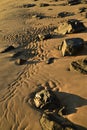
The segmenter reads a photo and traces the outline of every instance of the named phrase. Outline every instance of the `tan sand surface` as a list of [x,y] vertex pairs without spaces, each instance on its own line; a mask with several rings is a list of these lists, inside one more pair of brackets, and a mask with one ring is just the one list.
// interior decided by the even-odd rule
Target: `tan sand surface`
[[[82,21],[87,28],[87,17],[85,17],[85,13],[79,14],[77,10],[81,7],[87,7],[87,4],[80,4],[72,6],[67,5],[63,7],[62,3],[67,3],[63,0],[60,0],[56,2],[49,0],[43,0],[45,1],[39,0],[36,1],[32,0],[0,0],[0,52],[9,45],[14,45],[17,49],[13,51],[6,53],[0,53],[0,130],[41,130],[41,127],[39,121],[41,114],[40,112],[35,110],[30,107],[29,102],[29,96],[34,90],[40,86],[50,82],[55,84],[55,88],[53,89],[56,93],[59,99],[61,100],[62,104],[67,106],[71,112],[65,116],[67,118],[74,123],[83,127],[87,129],[87,76],[74,71],[68,71],[69,66],[72,61],[75,60],[86,57],[87,53],[87,48],[84,49],[82,53],[75,56],[70,56],[62,57],[61,53],[58,49],[58,45],[60,45],[63,39],[68,38],[78,37],[83,38],[87,43],[87,29],[85,32],[74,34],[68,34],[65,36],[56,36],[50,39],[42,41],[35,41],[35,36],[39,33],[44,29],[44,31],[49,30],[47,31],[54,29],[58,24],[67,19],[72,18],[76,18]],[[20,57],[27,59],[28,57],[28,62],[23,65],[16,65],[15,61],[16,59],[11,60],[11,57],[17,52],[26,49],[25,53]],[[64,18],[57,18],[57,14],[62,11],[67,11],[76,13],[72,16],[68,16]],[[54,63],[50,64],[46,64],[46,60],[50,57],[55,57]],[[36,14],[43,15],[42,19],[31,17],[32,13]],[[39,7],[40,3],[49,3],[51,6],[43,7]],[[26,8],[22,5],[32,4],[32,2],[36,6]],[[36,56],[27,52],[31,50],[34,54],[36,51]]]

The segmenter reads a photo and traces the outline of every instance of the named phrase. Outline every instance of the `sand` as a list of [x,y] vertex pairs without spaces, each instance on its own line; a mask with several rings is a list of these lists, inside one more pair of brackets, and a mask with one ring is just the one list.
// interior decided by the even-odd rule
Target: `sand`
[[[76,18],[82,21],[87,28],[87,19],[84,12],[82,13],[78,13],[78,9],[81,7],[87,7],[87,4],[80,4],[72,6],[67,5],[65,6],[61,3],[67,3],[63,0],[56,1],[44,0],[44,3],[49,3],[51,6],[44,7],[40,7],[41,0],[33,1],[35,0],[1,0],[0,3],[0,52],[6,47],[12,44],[16,49],[15,51],[11,51],[7,53],[0,53],[0,125],[0,130],[41,130],[41,128],[39,120],[41,116],[41,113],[31,108],[29,104],[29,95],[36,89],[41,85],[48,83],[55,84],[54,90],[57,94],[59,98],[63,105],[66,105],[71,112],[64,116],[74,123],[78,125],[83,127],[82,130],[87,129],[87,76],[74,71],[68,71],[70,64],[73,60],[78,60],[78,59],[86,57],[87,53],[87,48],[82,53],[75,56],[69,56],[63,57],[60,51],[58,51],[58,47],[65,38],[79,37],[84,39],[84,41],[87,41],[87,31],[81,33],[73,34],[68,34],[65,36],[61,36],[57,35],[50,39],[42,41],[35,41],[36,35],[47,30],[47,32],[52,31],[61,22],[70,18]],[[19,56],[20,57],[28,60],[28,62],[23,65],[18,65],[15,63],[17,58],[16,56],[13,60],[12,57],[15,53],[20,51],[25,52]],[[75,13],[75,15],[62,18],[58,18],[56,15],[62,11],[67,11]],[[56,58],[52,64],[46,64],[46,60],[51,57],[55,57]],[[36,6],[30,7],[24,6],[32,3]],[[35,14],[44,16],[41,18],[35,18]]]

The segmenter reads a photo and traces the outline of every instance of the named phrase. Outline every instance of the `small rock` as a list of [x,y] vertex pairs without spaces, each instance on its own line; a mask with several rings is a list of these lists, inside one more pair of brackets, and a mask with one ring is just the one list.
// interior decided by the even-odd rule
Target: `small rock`
[[61,49],[63,57],[64,56],[71,56],[76,54],[82,50],[84,46],[84,40],[80,38],[72,38],[70,39],[65,39],[62,44],[62,49]]
[[45,7],[50,5],[47,3],[40,3],[40,7]]
[[51,38],[51,34],[39,34],[38,36],[41,41]]
[[23,7],[25,8],[34,7],[36,5],[34,4],[24,4]]
[[74,13],[68,12],[60,12],[58,15],[58,17],[62,17],[61,18],[74,15]]
[[16,62],[17,65],[22,65],[26,63],[28,61],[24,59],[17,59]]
[[71,5],[75,5],[81,3],[81,0],[67,0],[67,4]]
[[54,62],[55,58],[56,57],[53,57],[49,58],[46,62],[46,64],[52,64]]

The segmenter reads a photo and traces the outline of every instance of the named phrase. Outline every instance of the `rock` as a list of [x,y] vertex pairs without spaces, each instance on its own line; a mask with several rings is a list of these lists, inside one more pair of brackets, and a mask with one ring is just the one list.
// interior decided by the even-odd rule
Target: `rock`
[[53,108],[58,109],[59,106],[60,108],[60,102],[56,96],[51,90],[45,90],[47,89],[43,90],[39,91],[41,92],[37,92],[34,98],[34,103],[37,108],[51,109],[55,109]]
[[55,122],[51,120],[49,120],[47,115],[45,114],[43,114],[40,120],[40,123],[43,130],[62,130],[62,128],[60,124],[58,124]]
[[81,0],[67,0],[67,4],[71,5],[75,5],[81,3]]
[[9,46],[2,51],[1,53],[5,53],[13,50],[15,49],[15,47],[11,45]]
[[75,126],[65,118],[62,117],[56,114],[55,116],[52,112],[51,114],[43,114],[40,120],[40,123],[43,130],[76,130],[74,129],[75,127]]
[[51,38],[51,34],[49,33],[47,34],[39,34],[38,37],[41,41]]
[[84,46],[84,40],[80,38],[72,38],[70,39],[65,39],[62,43],[62,49],[61,49],[63,57],[64,56],[71,56],[76,54],[82,50]]
[[56,58],[54,57],[49,58],[46,62],[46,64],[50,64],[53,63]]
[[83,74],[87,74],[87,58],[83,59],[82,59],[75,61],[71,62],[70,66],[70,70],[74,70]]
[[86,12],[87,10],[87,8],[83,7],[82,7],[80,8],[79,9],[79,13]]
[[24,59],[20,59],[20,58],[16,60],[16,64],[18,65],[22,65],[26,63],[28,61]]
[[68,12],[60,12],[59,14],[58,12],[58,17],[62,17],[61,18],[74,15],[74,13]]
[[24,8],[34,7],[36,5],[34,4],[24,4],[23,7]]
[[65,35],[63,34],[76,33],[81,32],[85,30],[86,28],[83,23],[78,20],[74,19],[71,19],[67,21],[62,23],[58,26],[58,29],[54,30],[56,33],[62,34]]
[[40,3],[40,7],[45,7],[50,5],[47,3]]

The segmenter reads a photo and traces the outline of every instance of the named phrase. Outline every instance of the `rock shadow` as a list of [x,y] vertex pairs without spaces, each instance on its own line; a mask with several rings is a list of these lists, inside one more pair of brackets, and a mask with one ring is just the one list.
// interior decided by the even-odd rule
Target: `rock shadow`
[[56,94],[61,102],[64,107],[65,105],[65,110],[61,111],[64,113],[62,114],[68,115],[74,113],[78,112],[77,111],[77,108],[84,106],[86,106],[87,104],[87,99],[81,97],[77,95],[64,92],[56,92]]

